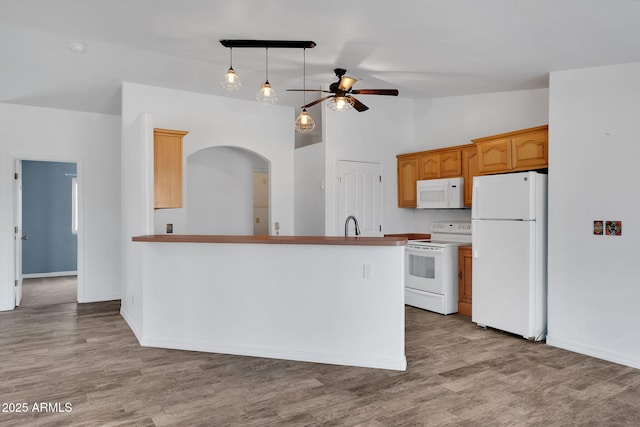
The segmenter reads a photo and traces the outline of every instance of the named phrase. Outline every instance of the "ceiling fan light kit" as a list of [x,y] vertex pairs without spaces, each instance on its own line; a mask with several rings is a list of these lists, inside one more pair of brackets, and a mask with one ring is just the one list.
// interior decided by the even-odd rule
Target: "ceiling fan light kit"
[[350,110],[354,104],[353,98],[345,96],[340,97],[336,96],[329,100],[327,105],[331,110],[341,112]]
[[354,95],[362,94],[363,95],[376,95],[397,96],[400,92],[396,89],[365,89],[355,90],[351,87],[358,81],[356,79],[345,75],[347,70],[340,68],[333,69],[339,81],[333,83],[329,86],[329,90],[319,90],[313,89],[309,90],[303,89],[288,89],[289,91],[320,92],[332,94],[317,99],[303,106],[303,108],[307,108],[329,99],[328,107],[334,111],[346,111],[352,108],[359,112],[367,111],[370,108],[358,100]]

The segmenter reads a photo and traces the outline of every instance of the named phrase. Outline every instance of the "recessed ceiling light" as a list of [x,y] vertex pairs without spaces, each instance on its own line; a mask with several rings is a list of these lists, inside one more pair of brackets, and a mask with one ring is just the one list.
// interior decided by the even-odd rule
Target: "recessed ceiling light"
[[86,50],[86,45],[82,43],[78,42],[72,42],[69,47],[72,52],[79,53],[84,53]]

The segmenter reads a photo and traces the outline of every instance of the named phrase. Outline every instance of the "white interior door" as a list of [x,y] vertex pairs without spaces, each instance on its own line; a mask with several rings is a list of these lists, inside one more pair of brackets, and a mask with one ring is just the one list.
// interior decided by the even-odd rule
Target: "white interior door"
[[22,228],[22,164],[21,160],[16,160],[14,167],[14,188],[13,195],[14,217],[14,239],[15,245],[14,250],[15,268],[14,266],[15,292],[15,306],[19,306],[21,301],[22,295],[22,240],[23,242]]
[[[379,163],[348,161],[340,160],[338,166],[339,187],[338,220],[338,234],[344,233],[344,222],[349,215],[353,215],[357,218],[362,236],[382,236],[382,198],[381,167]],[[349,226],[349,236],[355,235],[355,228],[351,220]]]

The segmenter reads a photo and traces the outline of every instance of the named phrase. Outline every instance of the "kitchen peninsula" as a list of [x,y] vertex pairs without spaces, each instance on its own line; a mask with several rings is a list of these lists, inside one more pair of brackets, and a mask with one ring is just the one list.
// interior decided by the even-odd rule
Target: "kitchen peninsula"
[[142,325],[138,338],[143,346],[159,347],[400,370],[407,369],[404,348],[404,237],[243,236],[179,235],[153,235],[133,237],[142,254]]

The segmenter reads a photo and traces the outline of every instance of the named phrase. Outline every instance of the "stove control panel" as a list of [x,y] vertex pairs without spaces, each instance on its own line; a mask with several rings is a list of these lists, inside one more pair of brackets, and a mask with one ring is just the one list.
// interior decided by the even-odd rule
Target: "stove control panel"
[[441,233],[464,234],[471,234],[471,221],[437,221],[432,223],[431,228],[432,233]]

